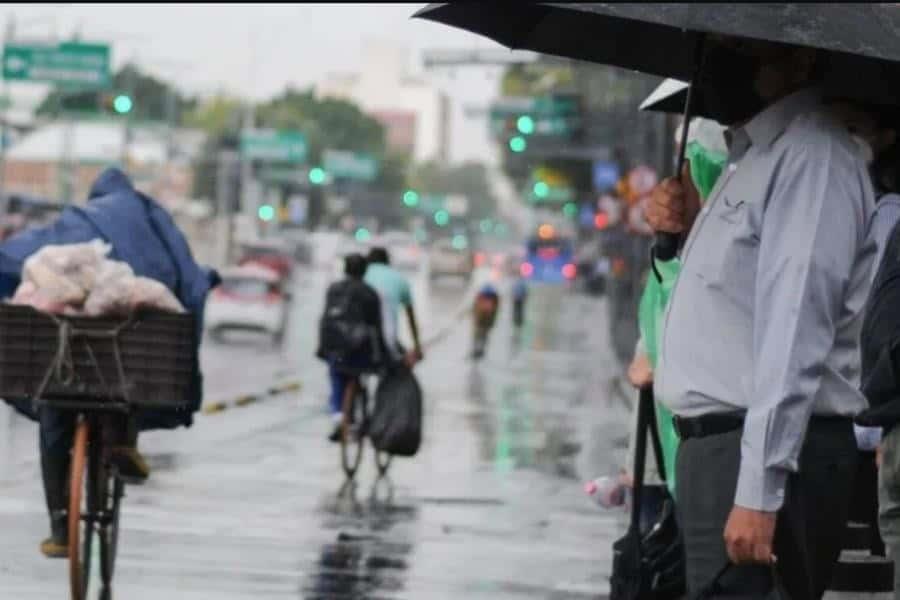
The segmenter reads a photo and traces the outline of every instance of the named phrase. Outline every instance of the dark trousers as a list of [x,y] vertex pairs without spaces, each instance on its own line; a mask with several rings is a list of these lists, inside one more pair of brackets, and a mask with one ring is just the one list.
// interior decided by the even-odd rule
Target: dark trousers
[[[52,518],[54,514],[58,516],[68,508],[68,481],[71,451],[73,443],[76,420],[76,413],[44,406],[39,410],[39,445],[43,483],[48,511]],[[108,425],[104,434],[106,442],[116,444],[136,444],[138,435],[138,423],[136,419],[123,416],[111,416],[107,418]]]
[[[799,461],[799,472],[789,475],[784,504],[778,515],[774,544],[780,576],[791,600],[819,600],[824,593],[842,548],[843,536],[847,521],[858,453],[851,421],[847,419],[813,419],[810,423]],[[723,539],[724,528],[733,505],[740,462],[741,429],[727,433],[685,440],[680,444],[677,460],[678,501],[679,521],[684,536],[689,597],[708,584],[728,560]],[[743,566],[731,570],[722,582],[730,597],[763,598],[771,589],[771,572],[767,566]]]

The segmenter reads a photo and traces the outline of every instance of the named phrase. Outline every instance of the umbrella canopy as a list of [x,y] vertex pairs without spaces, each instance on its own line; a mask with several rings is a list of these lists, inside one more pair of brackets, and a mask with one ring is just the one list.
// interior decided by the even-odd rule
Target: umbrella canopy
[[[639,106],[639,110],[646,111],[669,113],[679,113],[683,112],[689,84],[679,80],[669,78],[663,81]],[[693,111],[696,115],[696,110]]]
[[900,4],[754,3],[535,3],[511,5],[500,3],[444,3],[428,5],[413,16],[461,28],[485,36],[513,49],[524,49],[560,56],[608,64],[666,77],[690,79],[693,68],[692,44],[686,42],[696,33],[716,34],[817,48],[840,54],[900,62]]

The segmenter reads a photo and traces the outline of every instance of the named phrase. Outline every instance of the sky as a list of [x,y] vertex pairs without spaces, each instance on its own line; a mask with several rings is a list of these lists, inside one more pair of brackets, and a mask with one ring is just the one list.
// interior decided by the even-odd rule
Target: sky
[[[114,68],[132,59],[153,74],[176,82],[179,87],[192,94],[210,94],[220,89],[262,100],[279,92],[289,85],[306,88],[331,72],[355,72],[361,66],[361,46],[366,39],[389,41],[410,48],[414,58],[414,72],[421,68],[420,51],[427,49],[501,48],[495,42],[446,26],[409,18],[422,4],[118,4],[6,4],[0,7],[0,18],[5,24],[14,16],[18,39],[56,37],[64,40],[79,30],[83,40],[111,43]],[[496,146],[489,139],[485,120],[466,118],[461,108],[466,105],[485,106],[497,94],[499,68],[467,67],[455,71],[426,73],[428,80],[448,94],[452,102],[451,161],[469,160],[496,162]],[[38,95],[39,90],[26,84],[10,84],[12,98]]]

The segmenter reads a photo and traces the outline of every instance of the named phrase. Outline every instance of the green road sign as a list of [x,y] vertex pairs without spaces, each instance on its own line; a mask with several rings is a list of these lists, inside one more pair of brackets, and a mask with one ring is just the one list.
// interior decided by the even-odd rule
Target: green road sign
[[305,161],[308,151],[308,147],[305,136],[297,131],[254,130],[246,133],[242,133],[240,141],[240,151],[247,159],[280,162],[301,163]]
[[33,44],[13,43],[4,45],[3,62],[3,76],[5,80],[49,83],[65,87],[88,88],[107,88],[111,85],[110,64],[110,50],[108,45],[69,42],[56,45],[52,44]]
[[339,150],[325,150],[322,154],[323,169],[334,177],[367,181],[372,181],[377,177],[379,169],[377,159],[366,154]]

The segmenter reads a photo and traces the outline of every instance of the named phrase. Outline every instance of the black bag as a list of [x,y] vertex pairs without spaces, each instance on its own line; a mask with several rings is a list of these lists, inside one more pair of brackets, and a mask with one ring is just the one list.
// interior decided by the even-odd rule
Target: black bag
[[361,308],[350,288],[345,288],[328,294],[326,306],[319,325],[319,347],[318,356],[323,359],[339,362],[349,357],[372,353],[374,331],[366,322]]
[[655,411],[652,390],[648,388],[640,391],[636,437],[631,519],[627,533],[613,544],[613,560],[609,600],[666,600],[679,598],[685,593],[686,585],[684,548],[676,519],[673,500],[667,489],[662,489],[663,499],[658,515],[652,520],[652,526],[645,530],[641,527],[641,511],[646,487],[644,483],[644,467],[646,456],[646,438],[649,431],[660,477],[665,481],[666,476],[661,446],[655,420]]
[[[693,600],[713,600],[722,596],[725,591],[721,585],[721,579],[731,570],[733,564],[728,562],[717,574],[711,582],[697,593]],[[765,596],[764,600],[789,600],[790,598],[785,590],[777,569],[773,563],[771,568],[772,580],[772,590]],[[742,597],[733,593],[726,593],[725,597],[735,600],[741,600]],[[751,598],[758,598],[757,594]],[[743,596],[748,599],[752,596]]]
[[370,421],[368,432],[375,449],[393,455],[408,457],[414,456],[420,447],[422,436],[423,404],[421,388],[412,371],[403,364],[398,364],[390,369],[379,383],[376,393],[374,413]]

